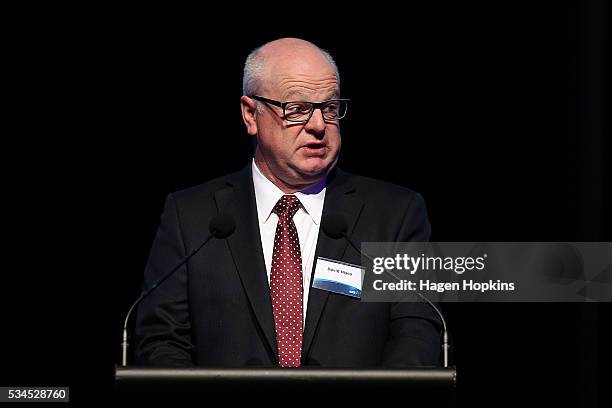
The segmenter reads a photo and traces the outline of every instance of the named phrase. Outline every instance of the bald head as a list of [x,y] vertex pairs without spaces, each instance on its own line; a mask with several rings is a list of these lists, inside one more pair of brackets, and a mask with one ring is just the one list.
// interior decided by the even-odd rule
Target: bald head
[[243,95],[249,95],[265,93],[265,89],[277,85],[273,83],[286,73],[306,73],[328,69],[330,74],[334,76],[339,84],[339,75],[337,67],[331,55],[326,51],[321,49],[311,42],[295,38],[282,38],[265,44],[251,52],[247,58],[244,68],[243,85]]

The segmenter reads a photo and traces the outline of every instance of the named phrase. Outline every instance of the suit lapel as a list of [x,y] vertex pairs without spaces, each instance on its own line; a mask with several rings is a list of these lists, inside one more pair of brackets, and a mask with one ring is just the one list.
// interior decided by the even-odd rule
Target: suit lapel
[[[324,234],[321,228],[318,237],[311,278],[303,345],[302,354],[303,360],[307,358],[322,314],[329,296],[329,292],[317,289],[312,287],[317,258],[322,257],[337,260],[342,260],[348,244],[345,239],[333,239]],[[330,178],[328,183],[322,217],[330,213],[341,213],[345,218],[348,225],[348,235],[351,236],[364,204],[352,194],[355,190],[352,179],[338,168]]]
[[[258,323],[271,349],[274,360],[278,363],[278,352],[275,335],[272,305],[261,243],[254,189],[252,184],[251,165],[229,177],[226,186],[215,193],[215,198],[218,210],[233,217],[236,222],[236,230],[226,241],[243,286]],[[317,258],[322,257],[338,260],[342,260],[348,244],[344,239],[335,240],[328,237],[320,229],[318,237],[311,278],[302,354],[303,358],[308,356],[322,314],[330,293],[312,287]],[[330,213],[340,213],[345,217],[349,229],[347,235],[351,236],[363,207],[363,202],[351,195],[356,190],[351,177],[337,168],[329,178],[323,211],[323,216]]]
[[271,349],[274,359],[278,359],[277,346],[275,336],[272,306],[260,235],[256,205],[250,165],[228,179],[228,186],[214,193],[219,212],[226,213],[234,218],[236,222],[236,231],[226,240],[248,299],[263,333]]

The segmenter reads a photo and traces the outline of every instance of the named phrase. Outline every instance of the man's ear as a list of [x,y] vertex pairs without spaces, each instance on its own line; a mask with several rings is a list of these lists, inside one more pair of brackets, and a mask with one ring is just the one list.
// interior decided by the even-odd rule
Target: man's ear
[[242,117],[246,127],[247,133],[252,136],[257,136],[257,124],[256,120],[257,108],[256,102],[250,98],[246,96],[242,96],[240,101],[241,107]]

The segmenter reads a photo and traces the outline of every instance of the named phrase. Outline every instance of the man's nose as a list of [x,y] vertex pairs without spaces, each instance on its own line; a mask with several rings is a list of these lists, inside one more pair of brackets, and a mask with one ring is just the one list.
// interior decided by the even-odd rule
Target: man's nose
[[326,124],[320,109],[315,109],[311,117],[305,126],[306,130],[313,133],[317,134],[321,134],[324,132]]

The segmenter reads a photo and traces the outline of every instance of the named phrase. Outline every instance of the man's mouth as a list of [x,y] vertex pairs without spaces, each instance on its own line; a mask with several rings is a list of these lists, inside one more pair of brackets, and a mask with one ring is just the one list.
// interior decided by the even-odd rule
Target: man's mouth
[[302,146],[302,147],[307,155],[313,155],[313,156],[326,154],[325,153],[326,149],[326,144],[322,142],[312,142]]

